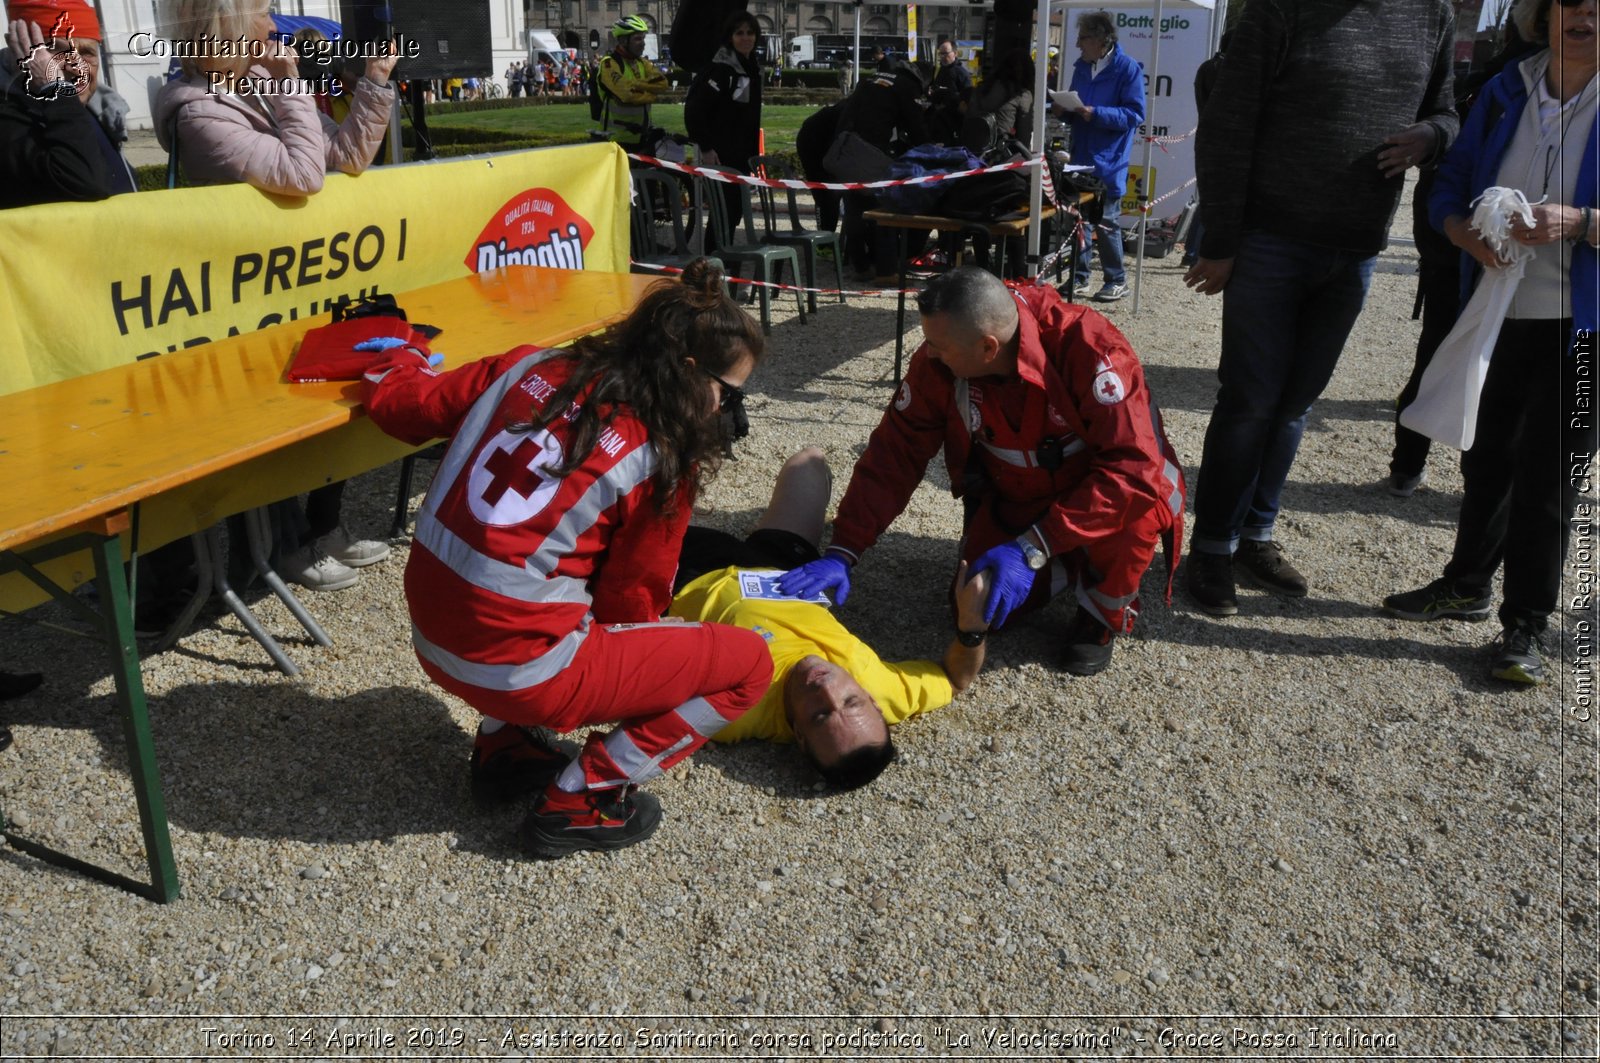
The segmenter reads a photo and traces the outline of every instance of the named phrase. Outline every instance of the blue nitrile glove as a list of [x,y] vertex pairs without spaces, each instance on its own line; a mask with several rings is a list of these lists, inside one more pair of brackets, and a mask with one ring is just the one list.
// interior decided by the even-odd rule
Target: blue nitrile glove
[[1025,601],[1030,592],[1037,573],[1028,567],[1024,553],[1017,541],[1007,541],[988,550],[972,564],[970,571],[973,575],[986,571],[991,573],[992,584],[986,603],[984,615],[985,623],[994,628],[1002,627],[1011,612]]
[[819,594],[831,591],[837,604],[842,605],[847,601],[850,590],[850,562],[842,554],[831,552],[820,559],[790,570],[779,577],[776,583],[777,589],[784,594],[804,599],[812,598]]
[[389,336],[382,336],[365,340],[352,346],[356,351],[386,351],[396,347],[406,346],[410,341],[404,338]]

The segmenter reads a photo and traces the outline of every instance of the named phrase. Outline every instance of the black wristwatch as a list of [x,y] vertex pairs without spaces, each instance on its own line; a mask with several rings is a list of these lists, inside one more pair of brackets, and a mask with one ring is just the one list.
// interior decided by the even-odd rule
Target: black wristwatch
[[974,648],[983,644],[987,635],[987,630],[969,631],[958,629],[956,636],[960,644],[965,647]]

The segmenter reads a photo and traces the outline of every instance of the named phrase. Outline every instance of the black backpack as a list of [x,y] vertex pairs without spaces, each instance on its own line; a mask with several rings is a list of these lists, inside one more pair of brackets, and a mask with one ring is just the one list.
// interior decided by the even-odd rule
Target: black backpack
[[1007,170],[964,177],[935,186],[944,189],[936,208],[938,214],[971,221],[990,222],[1027,209],[1029,198],[1029,184],[1026,170]]
[[678,66],[695,74],[710,64],[722,41],[721,30],[730,13],[747,8],[746,0],[680,0],[671,25],[669,40],[672,61]]

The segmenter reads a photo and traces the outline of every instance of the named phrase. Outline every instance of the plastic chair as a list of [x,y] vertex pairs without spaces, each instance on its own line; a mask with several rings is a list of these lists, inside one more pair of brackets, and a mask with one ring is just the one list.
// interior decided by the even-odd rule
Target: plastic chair
[[[752,214],[752,206],[749,185],[739,185],[743,195],[743,211],[747,239],[740,242],[728,215],[726,202],[718,189],[709,189],[706,197],[711,221],[710,232],[717,248],[717,255],[733,265],[743,262],[751,263],[761,284],[757,286],[763,331],[770,333],[770,290],[766,285],[773,282],[778,275],[778,268],[787,263],[798,286],[802,278],[799,255],[795,247],[761,242],[757,237]],[[805,323],[805,304],[797,287],[794,293],[801,322]]]
[[[761,206],[767,242],[803,248],[807,288],[819,288],[819,252],[822,247],[832,247],[840,303],[845,304],[842,242],[840,233],[817,229],[808,229],[801,223],[798,199],[795,189],[781,189],[786,198],[789,229],[783,232],[779,227],[776,198],[780,190],[763,187],[755,190]],[[800,176],[787,160],[774,155],[755,155],[749,160],[751,172],[763,172],[772,179],[794,179]],[[806,296],[810,310],[815,313],[818,307],[815,291]]]
[[[676,178],[660,170],[641,169],[630,171],[636,194],[630,211],[631,256],[637,263],[630,268],[636,273],[660,273],[636,264],[644,263],[681,269],[697,258],[708,257],[723,269],[722,261],[714,255],[702,256],[691,248],[687,240],[686,212],[683,202],[683,186]],[[664,251],[662,237],[666,238]]]

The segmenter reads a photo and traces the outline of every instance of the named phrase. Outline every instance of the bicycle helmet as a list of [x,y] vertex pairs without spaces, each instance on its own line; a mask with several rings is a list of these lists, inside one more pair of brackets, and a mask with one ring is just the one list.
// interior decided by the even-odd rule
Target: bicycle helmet
[[650,32],[649,24],[640,16],[636,14],[621,17],[611,26],[611,33],[614,38],[623,38],[636,34],[646,34]]

